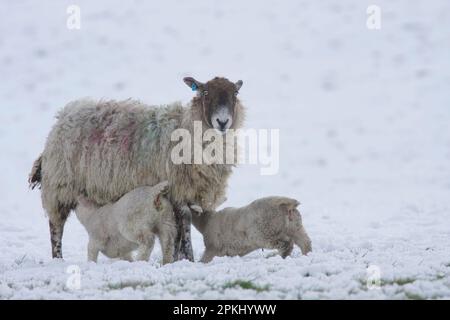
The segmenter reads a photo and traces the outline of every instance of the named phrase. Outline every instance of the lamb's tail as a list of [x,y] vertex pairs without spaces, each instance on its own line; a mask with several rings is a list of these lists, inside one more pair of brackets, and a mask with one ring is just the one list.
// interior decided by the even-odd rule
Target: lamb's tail
[[169,188],[169,184],[167,180],[162,182],[161,182],[154,186],[153,187],[153,191],[154,191],[156,195],[162,194],[164,195],[168,193]]
[[153,203],[155,207],[158,211],[162,210],[161,196],[163,196],[167,195],[169,189],[168,182],[169,181],[164,181],[160,183],[154,186],[153,185],[152,191],[154,195],[154,198]]
[[29,180],[28,178],[29,186],[32,190],[33,189],[41,185],[42,175],[41,171],[42,169],[42,155],[40,155],[35,161],[32,168],[31,172],[29,175]]

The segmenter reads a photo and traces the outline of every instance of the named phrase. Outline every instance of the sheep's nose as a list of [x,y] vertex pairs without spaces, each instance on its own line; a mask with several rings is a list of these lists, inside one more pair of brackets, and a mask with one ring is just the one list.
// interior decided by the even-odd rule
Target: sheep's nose
[[222,122],[218,117],[216,120],[219,126],[222,131],[224,130],[226,126],[229,121],[229,119],[226,119],[226,120]]

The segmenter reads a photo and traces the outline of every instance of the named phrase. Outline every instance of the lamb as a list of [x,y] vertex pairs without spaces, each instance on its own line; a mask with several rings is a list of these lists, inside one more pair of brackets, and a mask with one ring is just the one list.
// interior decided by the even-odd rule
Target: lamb
[[171,203],[165,198],[164,194],[167,190],[167,181],[152,187],[139,187],[126,194],[115,203],[102,206],[96,204],[83,196],[79,197],[77,206],[75,210],[77,217],[87,230],[89,236],[88,251],[88,260],[96,262],[100,251],[109,258],[120,258],[124,260],[133,261],[132,252],[138,248],[137,260],[148,261],[153,248],[156,234],[159,238],[163,254],[163,264],[173,262],[174,243],[177,231]]
[[[204,211],[200,215],[194,213],[192,221],[197,230],[203,235],[204,243],[206,249],[200,261],[208,263],[216,256],[243,256],[257,249],[278,249],[280,255],[284,258],[291,254],[295,243],[305,255],[312,250],[311,241],[303,226],[300,212],[296,209],[299,204],[297,200],[284,197],[266,197],[254,201],[248,205],[240,208],[226,208],[218,212]],[[202,212],[201,208],[191,206],[197,212]]]
[[59,112],[56,123],[48,136],[44,150],[33,166],[29,181],[32,188],[41,184],[41,195],[43,207],[48,215],[53,258],[62,258],[62,239],[65,222],[70,213],[77,205],[80,194],[100,205],[114,202],[131,190],[143,186],[151,186],[163,181],[169,180],[168,198],[174,207],[177,230],[177,238],[175,242],[175,255],[177,259],[187,258],[193,262],[193,255],[190,236],[191,212],[188,205],[192,203],[198,204],[203,208],[213,210],[224,196],[229,176],[235,163],[223,163],[193,164],[187,163],[175,164],[171,159],[171,151],[176,142],[170,140],[172,132],[177,129],[185,129],[192,135],[195,122],[200,123],[203,128],[213,128],[223,133],[225,142],[230,129],[237,129],[241,127],[244,116],[244,109],[237,96],[242,84],[241,80],[234,83],[225,78],[217,77],[205,83],[200,82],[188,76],[183,82],[198,93],[185,108],[179,102],[161,106],[149,106],[135,100],[115,101],[95,101],[91,99],[82,99],[71,102]]

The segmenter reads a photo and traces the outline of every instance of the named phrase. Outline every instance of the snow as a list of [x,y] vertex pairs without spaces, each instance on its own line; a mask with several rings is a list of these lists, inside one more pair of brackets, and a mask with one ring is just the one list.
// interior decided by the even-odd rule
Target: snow
[[[2,181],[0,188],[0,299],[393,299],[450,299],[450,93],[450,3],[444,0],[430,2],[376,1],[381,10],[381,30],[366,29],[368,1],[194,1],[76,1],[81,9],[81,30],[67,30],[66,25],[68,1],[29,1],[1,1],[0,38],[0,134]],[[29,190],[26,182],[32,163],[41,151],[57,110],[70,100],[86,96],[121,99],[132,97],[153,104],[182,100],[188,102],[193,93],[180,80],[189,74],[204,81],[217,75],[244,81],[240,96],[247,108],[247,128],[280,129],[280,169],[277,175],[261,176],[259,166],[244,165],[237,168],[229,184],[227,205],[240,206],[264,195],[285,195],[300,199],[304,224],[313,242],[313,253],[302,257],[298,248],[285,261],[269,251],[257,251],[243,258],[218,258],[206,265],[184,261],[161,267],[161,252],[157,244],[149,263],[114,261],[103,258],[96,264],[86,262],[87,234],[73,215],[67,223],[63,242],[64,261],[52,261],[46,216],[41,206],[39,192]],[[192,238],[197,261],[203,250],[201,235],[195,231]],[[69,273],[80,270],[80,278]]]

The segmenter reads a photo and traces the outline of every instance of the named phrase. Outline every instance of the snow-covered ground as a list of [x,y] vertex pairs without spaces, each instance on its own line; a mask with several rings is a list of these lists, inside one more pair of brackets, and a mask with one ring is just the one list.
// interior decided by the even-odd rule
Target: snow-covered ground
[[[381,8],[381,30],[369,30],[366,25],[368,1],[236,1],[21,1],[5,0],[0,3],[0,162],[2,181],[0,188],[0,299],[133,298],[141,299],[190,298],[222,299],[235,298],[275,299],[356,298],[450,298],[450,2],[446,0],[424,1],[375,1]],[[150,104],[189,100],[193,93],[180,80],[188,74],[204,81],[218,74],[245,81],[240,95],[248,110],[247,128],[280,128],[280,171],[274,176],[260,176],[258,166],[245,165],[237,168],[229,184],[227,205],[239,206],[264,195],[288,195],[300,200],[304,223],[313,241],[313,253],[303,257],[297,248],[291,257],[284,260],[268,251],[257,251],[243,258],[219,258],[206,265],[183,261],[162,267],[159,245],[148,263],[101,260],[98,264],[86,263],[86,233],[73,215],[68,221],[63,242],[65,261],[52,261],[46,217],[41,206],[39,192],[28,190],[27,177],[33,161],[41,151],[57,110],[70,100],[83,96],[118,98],[134,97]],[[81,30],[67,30],[66,7],[74,3],[81,7]],[[199,258],[203,249],[201,235],[193,232],[195,256]],[[80,288],[76,289],[76,279],[69,273],[80,270]],[[381,278],[377,286],[376,277],[378,270]]]

